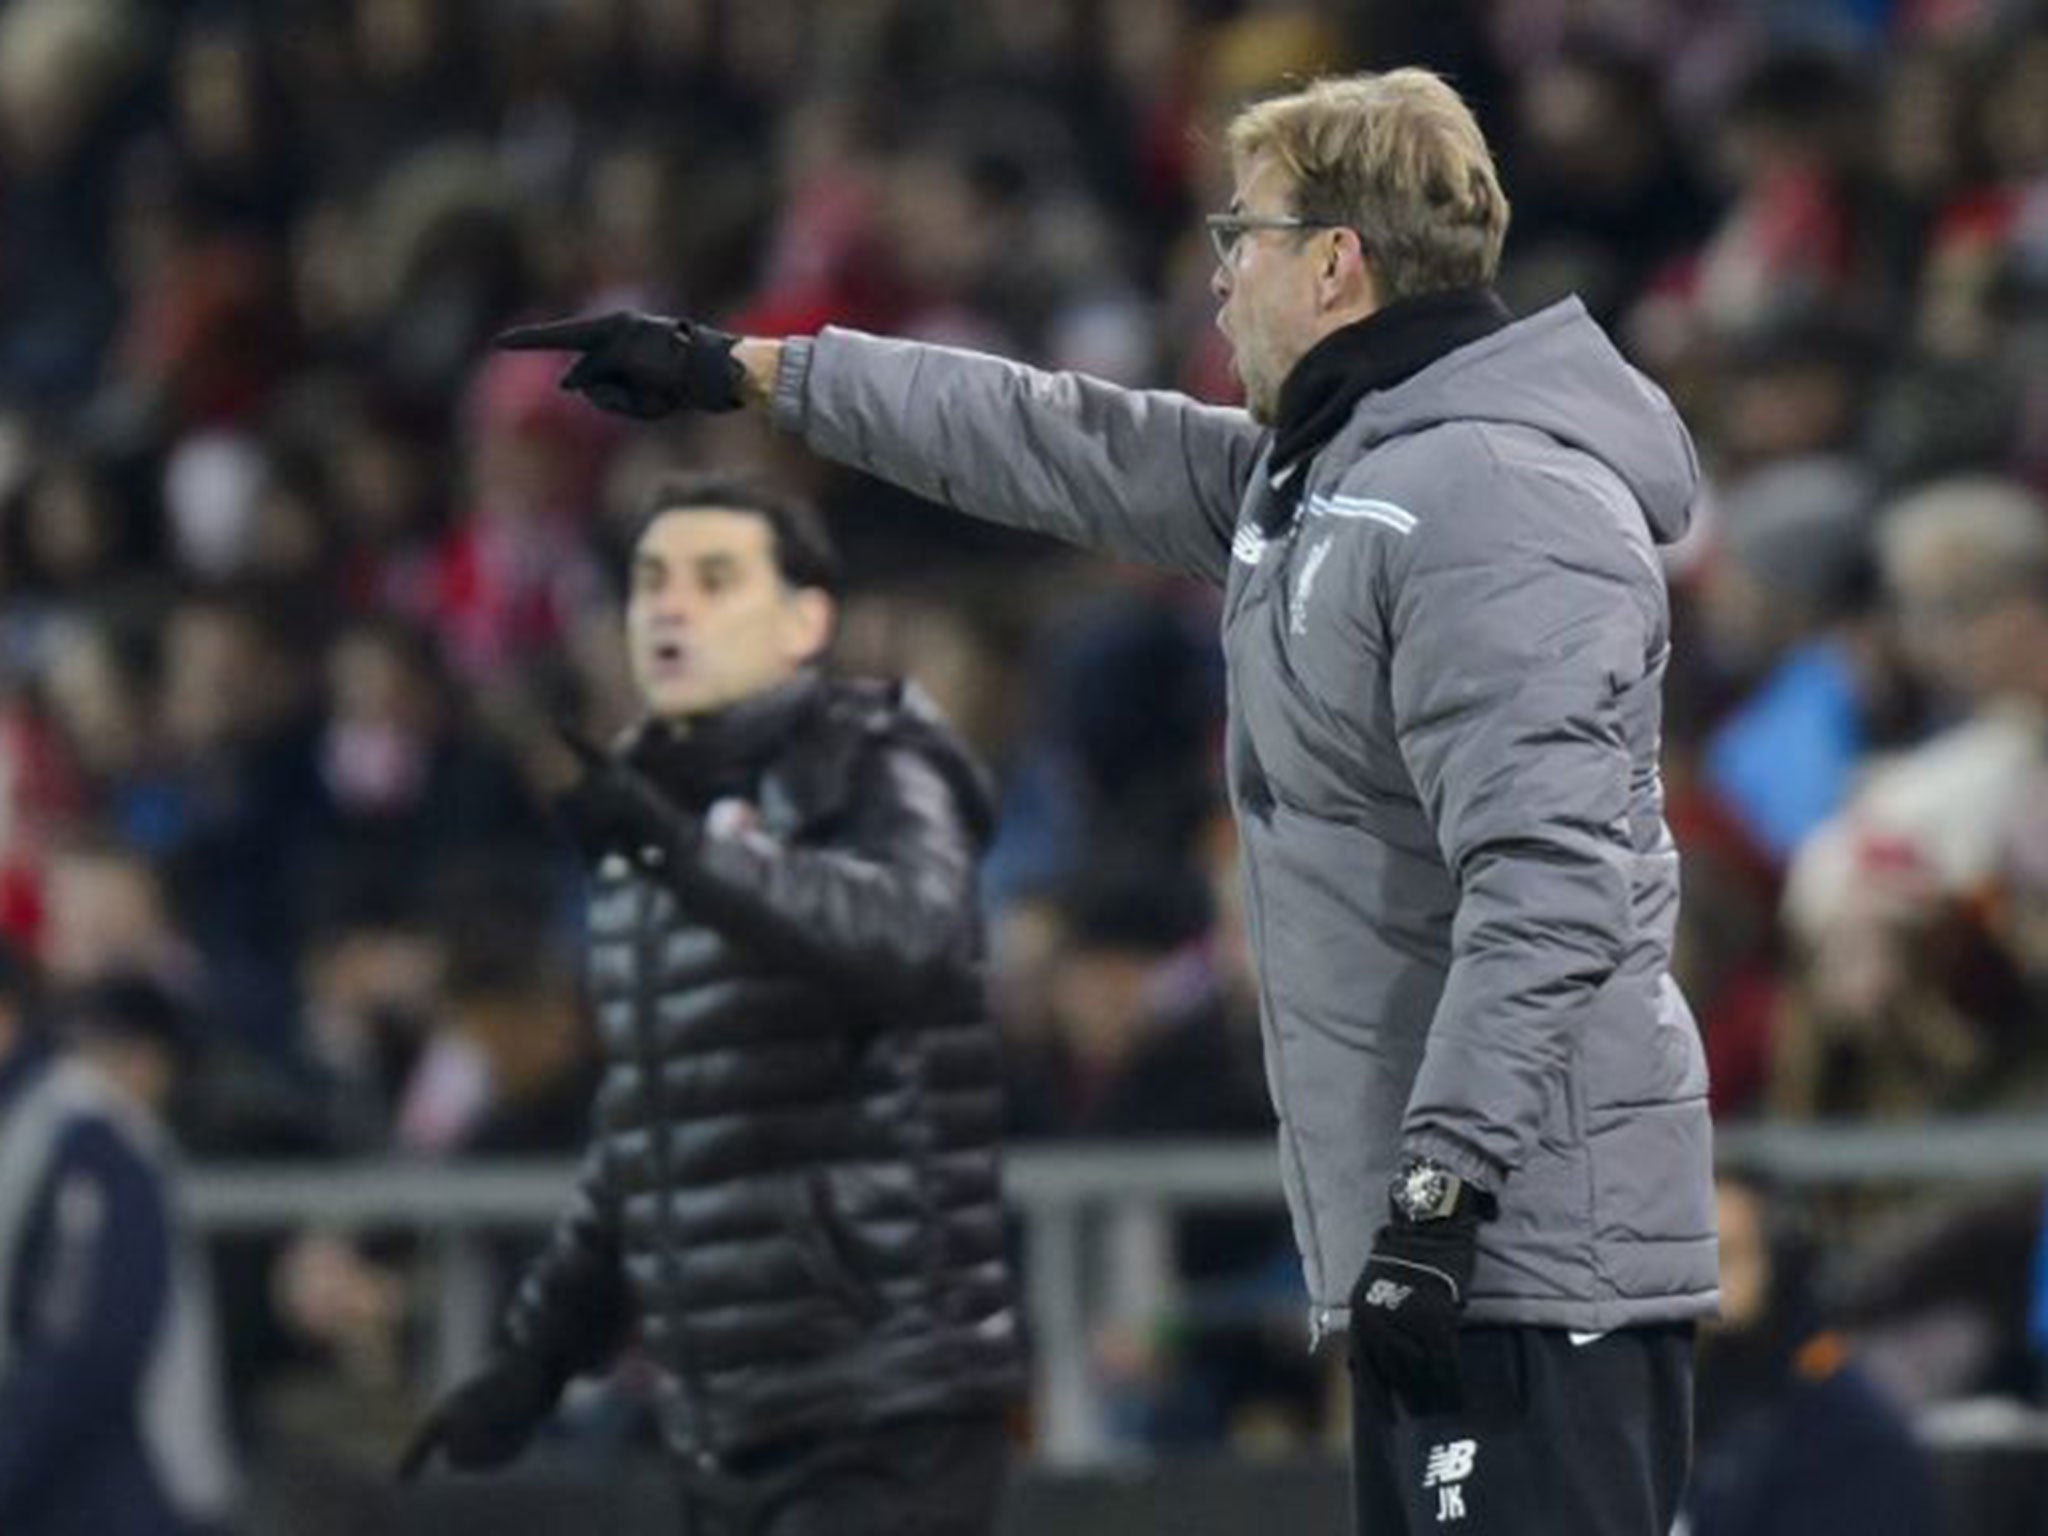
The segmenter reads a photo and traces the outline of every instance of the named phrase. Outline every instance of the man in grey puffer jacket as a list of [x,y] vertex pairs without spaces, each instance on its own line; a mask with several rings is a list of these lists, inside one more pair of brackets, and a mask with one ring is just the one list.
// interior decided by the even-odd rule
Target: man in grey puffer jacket
[[1282,1168],[1319,1332],[1349,1327],[1354,1381],[1356,1486],[1360,1529],[1664,1536],[1674,1519],[1689,1452],[1692,1324],[1717,1301],[1710,1134],[1698,1032],[1668,973],[1679,885],[1656,764],[1668,611],[1657,547],[1685,530],[1698,476],[1690,441],[1663,394],[1628,366],[1575,300],[1514,321],[1491,292],[1508,213],[1484,139],[1458,96],[1426,71],[1341,78],[1247,109],[1230,129],[1237,196],[1210,224],[1219,259],[1214,288],[1249,408],[1238,412],[945,349],[830,330],[808,341],[740,340],[691,322],[621,314],[512,332],[506,343],[580,351],[563,384],[625,415],[760,404],[817,451],[963,511],[1203,576],[1226,587],[1223,638],[1230,669],[1229,783],[1240,826]]

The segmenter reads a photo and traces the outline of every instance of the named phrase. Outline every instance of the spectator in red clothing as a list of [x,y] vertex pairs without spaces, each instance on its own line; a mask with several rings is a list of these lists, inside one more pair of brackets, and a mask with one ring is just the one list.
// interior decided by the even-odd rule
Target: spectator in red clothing
[[1804,843],[1793,866],[1786,912],[1800,952],[1794,980],[1797,1009],[1781,1032],[1772,1098],[1782,1113],[1904,1115],[2035,1101],[2048,1083],[2048,1071],[2016,972],[1984,921],[2001,863],[2045,757],[2041,724],[2048,693],[2048,509],[2013,483],[1980,477],[1939,482],[1893,504],[1878,526],[1879,561],[1914,662],[1930,684],[1964,713],[1959,722],[1926,742],[1869,766],[1845,808]]
[[501,684],[560,646],[579,613],[599,594],[598,574],[590,554],[589,529],[605,457],[616,435],[599,417],[556,389],[553,361],[537,355],[497,354],[481,367],[468,404],[469,427],[467,507],[440,543],[419,615],[436,629],[454,670],[475,685]]
[[176,167],[154,156],[138,155],[126,166],[115,259],[120,262],[130,303],[109,363],[116,387],[125,397],[125,407],[160,430],[173,432],[245,422],[257,415],[273,391],[290,350],[283,267],[275,248],[202,206],[192,188],[179,181]]
[[1866,101],[1849,67],[1823,55],[1793,55],[1765,60],[1738,90],[1728,109],[1720,150],[1722,169],[1734,186],[1734,203],[1702,256],[1696,297],[1703,317],[1713,331],[1733,335],[1790,317],[1837,311],[1857,299],[1859,287],[1858,192],[1860,150],[1868,135]]

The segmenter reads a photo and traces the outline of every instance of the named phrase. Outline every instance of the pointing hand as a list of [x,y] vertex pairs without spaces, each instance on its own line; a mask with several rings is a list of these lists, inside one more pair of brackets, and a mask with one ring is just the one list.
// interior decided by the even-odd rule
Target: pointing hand
[[640,420],[656,420],[684,409],[721,413],[741,408],[743,371],[732,355],[737,337],[692,321],[619,311],[595,317],[576,318],[515,327],[500,334],[492,344],[501,350],[574,352],[578,355],[559,381],[562,388],[580,394],[602,410]]

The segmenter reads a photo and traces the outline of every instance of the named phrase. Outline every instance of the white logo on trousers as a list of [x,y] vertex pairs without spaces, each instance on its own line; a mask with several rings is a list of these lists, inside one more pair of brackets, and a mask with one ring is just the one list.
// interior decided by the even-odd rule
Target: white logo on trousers
[[1436,1520],[1441,1523],[1464,1519],[1467,1513],[1461,1484],[1473,1471],[1477,1450],[1477,1441],[1466,1439],[1439,1444],[1429,1451],[1422,1484],[1425,1490],[1435,1488],[1438,1494]]

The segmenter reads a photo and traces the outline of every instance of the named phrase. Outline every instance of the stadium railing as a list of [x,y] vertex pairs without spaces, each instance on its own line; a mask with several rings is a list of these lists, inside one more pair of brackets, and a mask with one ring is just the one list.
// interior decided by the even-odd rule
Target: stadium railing
[[[1097,1464],[1114,1453],[1089,1355],[1096,1326],[1108,1317],[1140,1318],[1160,1303],[1158,1262],[1178,1214],[1195,1208],[1274,1209],[1281,1200],[1275,1148],[1263,1142],[1020,1145],[1008,1154],[1007,1193],[1023,1224],[1024,1293],[1031,1321],[1040,1458],[1055,1467]],[[339,1164],[212,1164],[193,1169],[184,1191],[184,1208],[205,1233],[287,1233],[310,1227],[413,1232],[427,1244],[436,1265],[431,1369],[437,1384],[456,1380],[481,1358],[491,1326],[492,1281],[487,1245],[495,1235],[548,1226],[571,1184],[568,1162],[434,1163],[377,1161]],[[1716,1136],[1718,1157],[1796,1185],[1849,1185],[1879,1181],[1964,1183],[2048,1178],[2048,1118],[1984,1118],[1901,1126],[1761,1124],[1723,1127]],[[2048,1416],[2014,1405],[1960,1404],[1941,1409],[1921,1426],[1932,1443],[1952,1447],[2048,1447]]]

